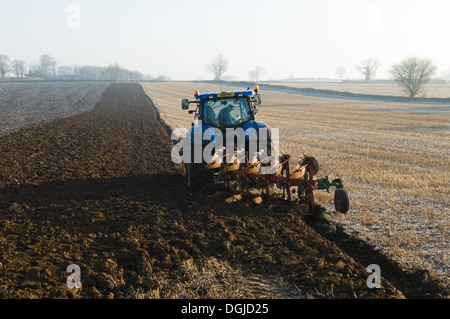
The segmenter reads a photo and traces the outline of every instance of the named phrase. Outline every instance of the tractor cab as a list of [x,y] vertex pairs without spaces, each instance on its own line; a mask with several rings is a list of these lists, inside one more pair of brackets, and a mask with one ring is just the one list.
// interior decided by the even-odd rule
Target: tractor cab
[[[259,88],[256,84],[253,91],[252,89],[234,91],[205,93],[199,94],[199,90],[195,90],[194,94],[195,100],[191,101],[187,99],[182,99],[182,109],[187,110],[191,114],[195,114],[194,120],[187,136],[186,143],[192,145],[201,144],[203,149],[213,141],[228,147],[228,152],[236,151],[238,148],[243,149],[248,152],[253,144],[252,153],[259,151],[263,147],[270,145],[271,139],[271,134],[270,129],[266,123],[255,120],[255,115],[258,111],[256,106],[261,104],[261,98],[259,94]],[[189,110],[190,104],[195,104],[195,110]]]
[[255,120],[254,116],[257,112],[256,105],[261,105],[261,99],[258,93],[259,89],[257,84],[253,90],[247,90],[227,92],[216,92],[199,94],[197,89],[194,94],[195,101],[190,101],[186,99],[182,100],[182,109],[188,110],[190,104],[196,104],[196,110],[189,110],[189,113],[195,113],[195,121],[194,125],[201,121],[203,125],[221,129],[242,127],[247,123]]

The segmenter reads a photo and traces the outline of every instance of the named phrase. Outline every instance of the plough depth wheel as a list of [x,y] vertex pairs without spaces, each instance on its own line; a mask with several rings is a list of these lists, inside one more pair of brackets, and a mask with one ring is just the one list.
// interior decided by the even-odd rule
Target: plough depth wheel
[[347,191],[344,189],[340,188],[335,190],[334,197],[334,203],[336,211],[346,214],[348,212],[349,208],[349,201]]

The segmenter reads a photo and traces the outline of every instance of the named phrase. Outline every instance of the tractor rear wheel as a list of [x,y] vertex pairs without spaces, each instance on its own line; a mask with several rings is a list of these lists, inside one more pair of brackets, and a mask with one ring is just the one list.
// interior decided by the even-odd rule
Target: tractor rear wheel
[[346,190],[342,188],[336,189],[336,190],[334,194],[334,203],[336,211],[346,214],[348,212],[349,208],[349,200],[348,195]]

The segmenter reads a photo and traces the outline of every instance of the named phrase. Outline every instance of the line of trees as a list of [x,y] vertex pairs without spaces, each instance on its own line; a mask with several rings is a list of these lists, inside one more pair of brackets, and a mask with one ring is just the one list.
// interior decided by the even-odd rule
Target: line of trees
[[[228,59],[222,54],[220,54],[213,58],[207,66],[207,70],[214,74],[214,81],[221,81],[224,74],[228,71],[229,63]],[[248,73],[249,79],[252,81],[259,81],[261,76],[265,73],[265,68],[261,66],[256,66],[253,70]]]
[[[423,91],[425,85],[432,79],[438,68],[430,59],[413,56],[409,56],[398,63],[393,65],[389,72],[392,78],[403,90],[407,96],[412,97],[416,96]],[[381,65],[377,60],[371,59],[366,59],[359,64],[356,68],[362,73],[366,82],[368,82],[375,76],[378,69]],[[336,74],[341,81],[346,71],[344,67],[341,66],[336,69]],[[450,70],[448,70],[443,73],[445,79],[450,80]]]
[[15,60],[10,63],[10,60],[8,56],[3,54],[0,54],[0,73],[1,77],[5,77],[7,73],[11,72],[11,71],[15,73],[18,77],[23,77],[25,74],[26,65],[25,61],[21,60]]
[[0,54],[0,77],[5,78],[8,73],[15,75],[15,77],[20,78],[30,77],[35,78],[41,78],[47,80],[87,81],[85,80],[100,81],[117,81],[121,80],[128,81],[139,81],[146,80],[165,81],[170,79],[162,75],[155,78],[149,75],[145,75],[138,71],[129,70],[116,63],[110,64],[106,67],[98,66],[76,66],[58,65],[57,60],[53,57],[47,54],[40,56],[38,61],[29,65],[23,60],[18,59],[11,61],[7,55]]
[[[405,59],[399,63],[393,65],[390,71],[392,78],[403,90],[407,96],[412,97],[416,96],[423,91],[424,85],[428,83],[437,70],[437,66],[430,60],[426,58],[421,58],[412,56]],[[207,69],[214,74],[214,80],[222,80],[223,75],[228,69],[229,65],[229,61],[223,54],[219,54],[207,65]],[[375,76],[378,69],[381,65],[377,60],[371,58],[362,61],[357,67],[364,77],[365,81],[368,82]],[[251,81],[259,81],[260,77],[265,71],[264,67],[258,66],[249,73],[249,77]],[[336,74],[341,81],[347,71],[341,66],[336,69]],[[450,77],[450,70],[448,74]]]

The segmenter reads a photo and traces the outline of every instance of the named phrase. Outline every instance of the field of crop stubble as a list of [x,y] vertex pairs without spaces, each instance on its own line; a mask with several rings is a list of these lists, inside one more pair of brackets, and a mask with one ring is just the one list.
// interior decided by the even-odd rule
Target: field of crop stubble
[[[350,210],[347,215],[335,214],[330,194],[318,193],[318,201],[327,209],[324,217],[333,222],[331,226],[373,245],[373,253],[384,253],[409,271],[425,269],[448,285],[449,265],[449,229],[450,215],[448,195],[450,191],[450,104],[420,104],[354,100],[307,96],[270,91],[261,91],[263,105],[259,107],[257,119],[268,123],[271,127],[280,129],[280,150],[296,158],[305,153],[317,157],[321,169],[319,175],[342,178],[350,198]],[[200,83],[143,83],[144,89],[159,109],[163,120],[172,128],[190,126],[192,116],[181,110],[180,103],[181,98],[192,98],[195,89],[205,92],[220,90],[219,85]],[[354,87],[339,85],[340,90],[358,93],[387,95],[398,91],[396,87],[369,85]],[[442,86],[429,86],[427,90],[437,97],[447,97]],[[323,84],[316,88],[334,90],[336,86]],[[242,87],[221,86],[221,90],[243,89]]]

